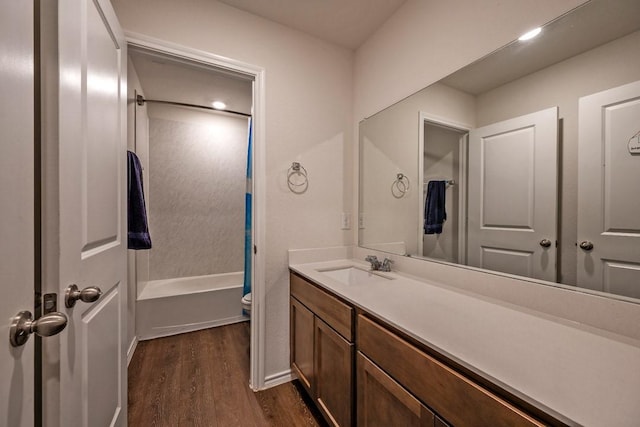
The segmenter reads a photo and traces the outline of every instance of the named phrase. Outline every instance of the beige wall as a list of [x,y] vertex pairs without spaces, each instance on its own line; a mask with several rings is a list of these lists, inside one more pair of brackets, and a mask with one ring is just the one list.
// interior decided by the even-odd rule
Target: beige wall
[[[265,370],[267,378],[289,371],[289,334],[287,249],[292,248],[334,246],[352,242],[353,232],[340,230],[340,218],[344,203],[351,200],[352,176],[343,172],[352,168],[352,76],[353,52],[212,0],[186,0],[177,2],[170,0],[114,0],[113,4],[121,24],[125,30],[142,34],[263,67],[266,75],[266,247],[258,249],[266,252],[266,363]],[[293,195],[286,186],[286,174],[293,161],[299,161],[307,169],[309,176],[309,190],[301,195]]]

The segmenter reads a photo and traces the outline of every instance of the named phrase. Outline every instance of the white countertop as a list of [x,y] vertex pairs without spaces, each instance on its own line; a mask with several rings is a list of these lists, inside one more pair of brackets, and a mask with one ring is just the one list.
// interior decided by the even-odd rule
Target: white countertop
[[332,279],[318,270],[343,266],[357,266],[367,270],[368,264],[356,260],[342,259],[332,261],[290,265],[291,269],[380,318],[421,342],[527,399],[552,410],[576,423],[587,426],[640,426],[640,345],[635,341],[593,328],[564,320],[491,299],[456,290],[440,284],[428,283],[418,278],[395,272],[383,274],[394,279],[361,285],[347,285]]

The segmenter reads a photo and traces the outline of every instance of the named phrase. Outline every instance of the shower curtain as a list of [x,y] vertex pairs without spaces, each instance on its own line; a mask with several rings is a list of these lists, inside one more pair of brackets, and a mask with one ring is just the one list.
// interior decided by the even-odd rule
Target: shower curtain
[[251,252],[252,254],[252,119],[249,117],[248,126],[248,144],[247,157],[246,180],[245,209],[245,235],[244,268],[244,273],[243,296],[245,296],[251,292],[252,260]]

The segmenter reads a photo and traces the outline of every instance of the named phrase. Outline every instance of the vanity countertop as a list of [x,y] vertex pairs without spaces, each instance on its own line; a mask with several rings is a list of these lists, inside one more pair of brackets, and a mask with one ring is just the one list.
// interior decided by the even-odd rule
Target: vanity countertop
[[640,342],[577,323],[554,317],[497,300],[473,294],[397,272],[381,273],[394,280],[379,281],[366,284],[346,285],[319,271],[344,266],[354,266],[367,270],[368,264],[356,260],[343,259],[323,262],[290,265],[290,269],[374,315],[429,347],[522,398],[577,424],[588,426],[638,426],[640,422]]

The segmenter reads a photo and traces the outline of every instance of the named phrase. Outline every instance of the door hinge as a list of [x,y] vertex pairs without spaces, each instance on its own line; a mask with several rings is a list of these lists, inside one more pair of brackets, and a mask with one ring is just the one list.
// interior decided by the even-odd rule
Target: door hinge
[[255,245],[253,245],[253,253],[256,254],[257,254],[257,246]]

